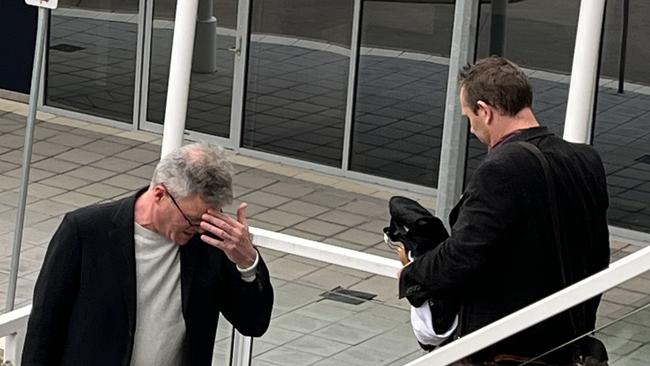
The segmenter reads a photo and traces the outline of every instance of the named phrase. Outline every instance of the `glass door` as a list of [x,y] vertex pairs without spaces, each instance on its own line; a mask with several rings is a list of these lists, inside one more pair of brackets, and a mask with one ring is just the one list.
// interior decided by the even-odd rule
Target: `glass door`
[[[134,115],[134,95],[136,95],[138,35],[140,30],[138,22],[141,2],[120,0],[61,0],[56,10],[52,11],[48,36],[47,63],[44,73],[45,83],[43,103],[45,107],[55,108],[56,112],[109,123],[117,122],[132,123]],[[9,50],[4,57],[11,57]]]
[[[191,136],[215,136],[222,139],[221,143],[226,146],[236,146],[231,133],[231,119],[233,99],[233,83],[237,62],[242,62],[241,58],[238,23],[238,0],[199,0],[196,30],[186,125],[186,131]],[[176,5],[175,0],[155,0],[149,7],[147,15],[150,25],[145,36],[145,54],[141,119],[143,129],[161,132],[164,119]]]
[[347,94],[349,75],[354,1],[344,0],[253,0],[250,5],[251,11],[251,30],[242,133],[242,147],[264,153],[268,153],[333,167],[340,167],[342,160]]

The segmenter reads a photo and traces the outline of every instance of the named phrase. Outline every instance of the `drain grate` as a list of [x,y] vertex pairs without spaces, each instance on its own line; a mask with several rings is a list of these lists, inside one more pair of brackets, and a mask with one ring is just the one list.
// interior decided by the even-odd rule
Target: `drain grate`
[[75,46],[76,45],[67,44],[61,43],[63,44],[58,44],[50,47],[50,49],[51,49],[68,53],[76,52],[84,49],[86,48]]
[[365,292],[346,289],[341,287],[342,286],[338,286],[333,289],[320,294],[323,298],[330,300],[341,302],[354,305],[358,305],[370,300],[378,295]]
[[643,163],[650,164],[650,154],[647,154],[635,159],[635,161]]

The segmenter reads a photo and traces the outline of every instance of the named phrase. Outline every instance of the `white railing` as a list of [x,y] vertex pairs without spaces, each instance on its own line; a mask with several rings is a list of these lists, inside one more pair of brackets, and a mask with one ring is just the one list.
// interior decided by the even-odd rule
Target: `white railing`
[[[514,313],[481,329],[476,331],[407,364],[404,366],[440,366],[447,365],[470,355],[542,321],[606,291],[643,273],[650,270],[650,247],[646,247],[626,257],[611,264],[609,268]],[[398,261],[372,255],[274,232],[254,228],[255,242],[258,246],[347,267],[388,277],[397,278],[397,274],[402,266]]]
[[[610,265],[610,267],[590,277],[453,342],[409,363],[404,366],[446,365],[461,359],[527,328],[569,308],[650,270],[650,247],[646,247]],[[301,238],[256,228],[250,228],[257,246],[392,278],[396,278],[402,266],[398,261]],[[0,315],[0,336],[7,336],[4,360],[11,361],[13,365],[19,365],[27,321],[31,309],[31,305]],[[230,366],[246,366],[250,364],[252,339],[241,335],[233,329],[233,348]]]
[[608,290],[645,272],[650,270],[650,246],[641,250],[611,264],[609,268],[595,274],[579,282],[476,331],[407,364],[404,366],[420,366],[447,365],[470,355],[523,330]]
[[0,315],[0,337],[5,337],[4,361],[3,365],[8,365],[19,366],[25,337],[25,333],[27,322],[32,306],[28,305],[4,314]]
[[251,232],[254,236],[254,241],[257,246],[283,252],[354,269],[391,278],[397,278],[399,270],[403,267],[399,261],[335,246],[293,236],[257,228],[251,228]]

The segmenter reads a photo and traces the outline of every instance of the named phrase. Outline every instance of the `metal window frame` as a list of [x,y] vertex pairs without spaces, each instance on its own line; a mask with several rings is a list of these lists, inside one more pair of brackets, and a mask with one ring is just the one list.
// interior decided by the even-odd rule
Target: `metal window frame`
[[352,148],[353,127],[355,114],[356,94],[358,79],[357,75],[359,68],[360,42],[361,34],[361,20],[363,4],[361,0],[354,0],[352,29],[351,36],[350,53],[348,79],[346,108],[345,115],[344,132],[342,150],[341,170],[345,171],[350,171],[349,167],[351,158]]
[[474,61],[477,38],[476,33],[479,15],[479,0],[460,0],[456,2],[451,47],[445,110],[438,181],[438,195],[436,213],[449,227],[448,218],[449,214],[461,195],[463,188],[465,169],[467,162],[468,130],[468,124],[463,121],[459,96],[460,88],[458,83],[460,69],[468,63]]
[[239,48],[239,53],[235,52],[235,60],[233,74],[233,84],[231,110],[230,140],[232,148],[235,152],[239,153],[241,148],[242,134],[246,92],[246,88],[248,64],[248,59],[250,44],[250,37],[252,0],[239,0],[238,7],[236,41],[235,48]]
[[71,110],[60,107],[51,106],[45,104],[45,96],[47,92],[47,72],[49,68],[49,47],[51,23],[52,12],[50,12],[48,21],[49,25],[45,32],[46,42],[44,57],[44,66],[41,70],[41,92],[38,97],[38,110],[59,116],[71,118],[112,127],[127,130],[136,130],[140,127],[138,123],[139,119],[141,84],[143,60],[142,54],[143,40],[143,36],[142,31],[147,29],[144,28],[145,16],[144,7],[147,2],[151,2],[151,0],[138,0],[139,2],[137,15],[138,19],[136,39],[136,49],[134,50],[136,54],[134,80],[133,110],[131,116],[132,122],[124,122],[105,117],[90,114]]
[[[248,43],[243,41],[248,38],[250,15],[250,0],[238,0],[237,11],[237,26],[235,39],[240,45],[240,52],[235,54],[233,61],[233,82],[231,90],[231,113],[229,137],[218,136],[185,128],[184,137],[189,140],[200,140],[213,142],[238,152],[243,108],[244,88],[248,48]],[[143,130],[163,134],[163,124],[147,120],[148,96],[150,74],[154,13],[153,9],[155,0],[140,0],[147,2],[146,14],[143,21],[148,24],[144,29],[142,77],[140,81],[142,93],[140,97],[140,106],[138,116],[138,127]]]

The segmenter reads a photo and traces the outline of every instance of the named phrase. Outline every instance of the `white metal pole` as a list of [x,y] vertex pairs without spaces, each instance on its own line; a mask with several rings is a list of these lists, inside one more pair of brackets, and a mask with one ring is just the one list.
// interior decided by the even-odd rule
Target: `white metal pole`
[[569,92],[565,120],[564,139],[571,142],[586,143],[590,142],[590,134],[592,122],[593,100],[596,89],[596,74],[598,69],[600,40],[606,0],[591,0],[589,1],[581,1],[575,45]]
[[183,0],[177,2],[174,28],[167,95],[161,152],[162,157],[182,145],[184,133],[189,93],[192,60],[198,5],[199,0]]
[[37,109],[38,98],[41,84],[40,80],[46,42],[46,31],[48,27],[49,14],[50,10],[44,7],[39,7],[38,14],[38,20],[36,40],[29,100],[29,112],[25,129],[25,137],[22,167],[21,182],[14,234],[14,238],[10,268],[10,274],[6,302],[6,311],[11,311],[14,307],[20,256],[27,195],[29,180],[30,167],[32,154],[33,139]]
[[233,327],[233,333],[231,342],[231,355],[230,366],[247,366],[251,365],[253,340],[252,337],[245,336],[241,334]]

